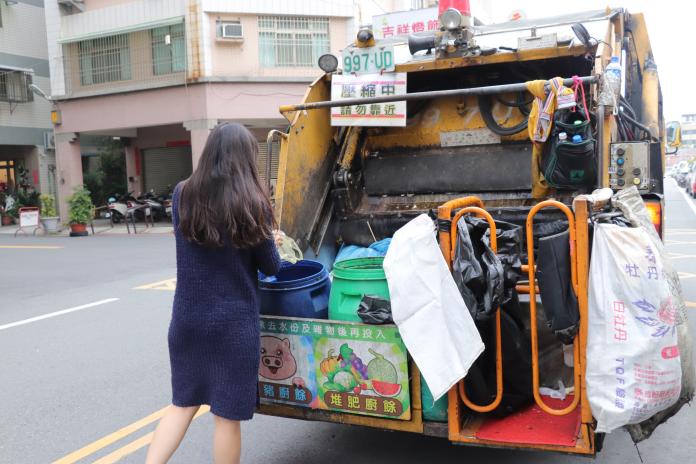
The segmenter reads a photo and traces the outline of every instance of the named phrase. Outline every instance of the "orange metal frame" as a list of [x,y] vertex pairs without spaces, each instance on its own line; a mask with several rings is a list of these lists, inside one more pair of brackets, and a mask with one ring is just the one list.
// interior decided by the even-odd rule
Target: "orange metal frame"
[[[496,407],[502,397],[502,362],[500,338],[500,307],[496,312],[496,399],[493,403],[483,406],[472,404],[465,395],[463,380],[448,392],[448,436],[453,442],[514,448],[558,451],[589,455],[595,453],[595,442],[593,428],[593,419],[587,398],[584,378],[587,335],[587,291],[589,266],[588,219],[588,202],[579,196],[574,203],[575,216],[568,206],[553,200],[541,202],[531,209],[526,223],[529,263],[523,266],[523,271],[528,273],[530,285],[517,285],[519,293],[530,293],[530,317],[536,321],[536,296],[539,292],[535,279],[535,265],[533,247],[533,217],[542,209],[552,207],[560,209],[568,217],[571,255],[571,277],[573,286],[577,294],[580,314],[579,332],[574,342],[574,368],[575,392],[572,404],[561,410],[551,408],[543,402],[539,394],[539,374],[537,328],[535,323],[531,325],[534,400],[543,411],[556,416],[568,414],[580,406],[582,424],[576,446],[568,447],[553,445],[512,444],[478,439],[475,432],[485,421],[485,415],[468,414],[465,421],[462,403],[474,412],[488,412]],[[475,214],[486,219],[491,227],[491,246],[496,252],[495,227],[493,219],[483,208],[483,202],[477,197],[471,196],[447,202],[438,208],[438,219],[452,221],[450,227],[439,227],[439,241],[441,250],[451,270],[455,249],[457,220],[466,214]]]
[[[502,400],[503,394],[502,344],[501,337],[501,330],[500,307],[497,307],[495,315],[496,323],[496,396],[494,400],[487,405],[481,406],[471,402],[466,393],[465,389],[464,380],[458,381],[458,391],[461,398],[465,405],[474,411],[482,413],[489,412],[498,407]],[[481,207],[475,206],[469,206],[461,209],[453,218],[450,233],[451,251],[450,256],[454,257],[456,245],[456,239],[458,235],[457,224],[460,218],[467,214],[475,214],[486,219],[489,225],[490,231],[491,248],[495,254],[497,251],[497,245],[496,228],[495,223],[491,215]]]
[[[575,410],[580,400],[580,394],[574,394],[571,404],[562,409],[554,409],[545,404],[539,392],[538,336],[537,331],[537,311],[536,302],[537,288],[535,282],[535,274],[536,270],[534,252],[533,221],[535,216],[540,210],[551,207],[560,209],[566,216],[569,222],[569,231],[571,266],[571,279],[574,290],[578,292],[575,220],[572,211],[563,203],[553,200],[547,200],[539,203],[532,208],[527,217],[526,226],[528,261],[527,272],[528,270],[530,300],[529,304],[531,339],[533,394],[537,405],[548,414],[557,415],[566,415]],[[580,352],[580,344],[576,335],[574,342],[574,384],[576,389],[580,389],[581,379]]]

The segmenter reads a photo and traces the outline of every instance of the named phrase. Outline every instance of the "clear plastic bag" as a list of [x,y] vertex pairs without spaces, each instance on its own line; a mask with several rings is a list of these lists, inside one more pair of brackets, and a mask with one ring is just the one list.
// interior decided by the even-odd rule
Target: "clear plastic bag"
[[277,247],[281,260],[293,264],[303,259],[303,254],[296,242],[282,231],[278,231],[279,239],[276,240]]

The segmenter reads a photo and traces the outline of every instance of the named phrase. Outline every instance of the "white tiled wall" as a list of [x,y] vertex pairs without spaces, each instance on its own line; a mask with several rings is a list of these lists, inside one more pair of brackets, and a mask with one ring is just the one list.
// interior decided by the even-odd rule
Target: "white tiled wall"
[[[21,2],[7,6],[3,0],[0,6],[2,10],[2,27],[0,27],[0,52],[29,58],[20,64],[14,63],[4,63],[0,57],[0,65],[6,65],[30,68],[40,64],[43,69],[47,58],[46,33],[44,18],[44,8]],[[11,104],[4,102],[0,102],[0,126],[21,127],[51,128],[50,117],[51,106],[48,101],[36,96],[33,102]],[[33,75],[33,82],[47,93],[50,93],[50,79],[46,76]]]
[[296,15],[329,16],[348,17],[353,16],[353,0],[200,0],[201,2],[203,11],[209,12],[230,13],[249,13],[283,15]]
[[56,0],[44,0],[44,7],[47,42],[47,47],[51,79],[51,95],[56,96],[65,95],[65,85],[64,70],[62,58],[62,46],[57,42],[60,36],[61,20],[60,10]]
[[[52,105],[46,100],[35,95],[34,102],[11,104],[4,102],[0,102],[0,126],[23,127],[52,128],[50,120],[50,113],[52,109]],[[48,92],[50,82],[49,78],[34,76],[33,80],[36,85]]]
[[89,11],[82,13],[63,16],[61,22],[60,38],[62,39],[138,25],[159,20],[185,16],[187,0],[141,0]]
[[0,52],[45,59],[47,58],[46,45],[46,33],[43,8],[24,3],[19,3],[8,5],[1,1],[0,8],[2,12],[2,27],[0,27]]

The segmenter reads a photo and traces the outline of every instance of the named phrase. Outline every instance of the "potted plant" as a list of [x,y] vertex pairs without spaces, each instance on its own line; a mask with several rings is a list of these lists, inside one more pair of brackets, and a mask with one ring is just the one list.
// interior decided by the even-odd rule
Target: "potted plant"
[[79,186],[75,191],[68,199],[69,209],[69,219],[71,231],[70,236],[87,236],[88,234],[86,228],[87,223],[92,220],[93,205],[91,200],[90,193],[84,186]]
[[45,194],[40,194],[41,214],[41,222],[46,232],[50,233],[54,233],[58,231],[59,219],[55,206],[55,199],[53,195]]
[[12,225],[14,221],[14,217],[16,214],[16,206],[14,198],[10,195],[4,192],[0,192],[0,212],[1,222],[2,226]]

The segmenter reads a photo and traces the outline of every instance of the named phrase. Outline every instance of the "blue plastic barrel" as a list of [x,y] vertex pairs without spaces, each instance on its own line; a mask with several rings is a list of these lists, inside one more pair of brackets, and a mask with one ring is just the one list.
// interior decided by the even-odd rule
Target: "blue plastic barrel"
[[274,276],[265,276],[259,273],[259,292],[262,314],[267,315],[321,319],[328,319],[328,307],[331,284],[327,270],[321,263],[307,260],[301,260],[294,264],[283,262],[280,271]]

